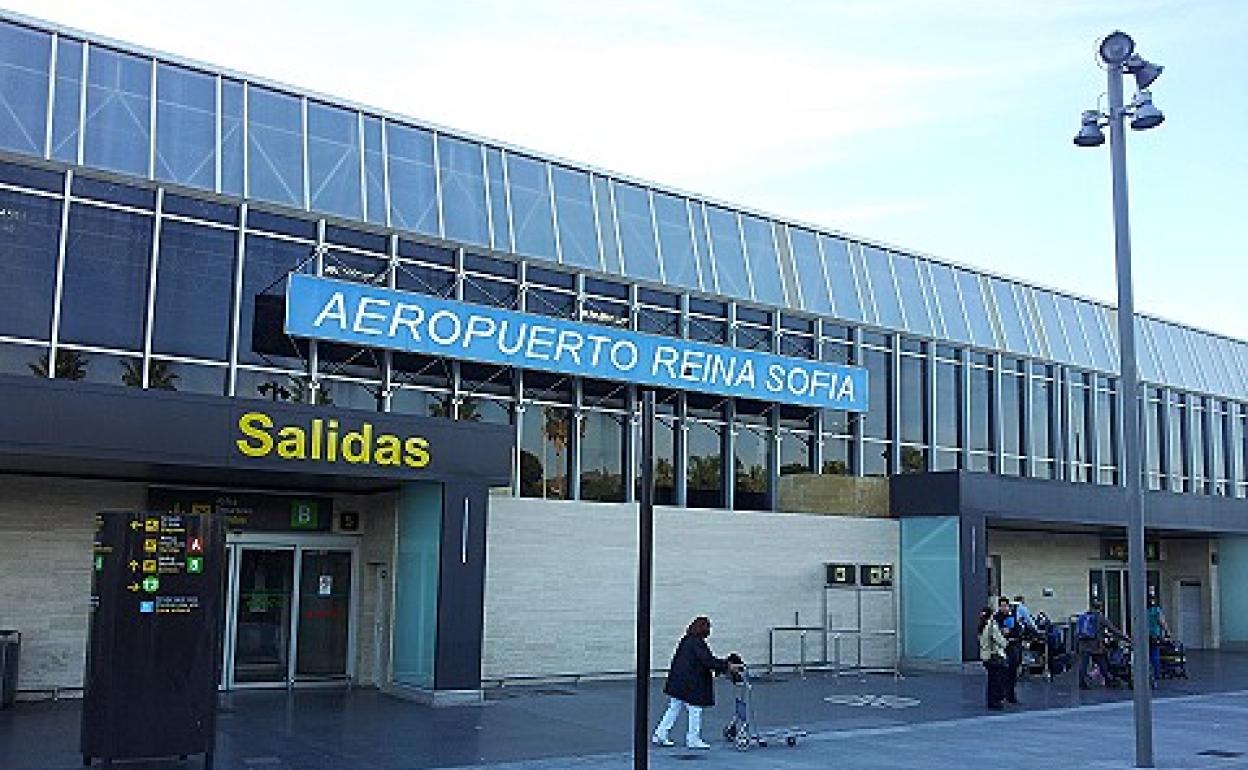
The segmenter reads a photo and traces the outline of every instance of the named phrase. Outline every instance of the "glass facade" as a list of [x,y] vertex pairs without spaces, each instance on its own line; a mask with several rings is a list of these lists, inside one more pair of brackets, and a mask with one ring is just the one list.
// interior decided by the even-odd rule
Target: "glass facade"
[[[1102,305],[565,164],[390,116],[6,21],[0,23],[0,147],[58,170],[0,163],[0,221],[7,255],[0,265],[0,339],[4,371],[144,387],[490,420],[513,425],[520,450],[514,489],[520,495],[614,501],[635,497],[638,391],[632,385],[600,383],[291,340],[281,332],[283,278],[294,269],[653,333],[865,366],[872,381],[868,414],[773,412],[775,408],[671,392],[656,428],[660,500],[703,507],[774,508],[779,476],[806,473],[878,475],[955,468],[1104,484],[1119,484],[1122,408],[1114,370],[1117,353],[1115,311]],[[1244,497],[1248,492],[1248,344],[1141,316],[1138,337],[1142,378],[1148,383],[1145,470],[1151,488]]]

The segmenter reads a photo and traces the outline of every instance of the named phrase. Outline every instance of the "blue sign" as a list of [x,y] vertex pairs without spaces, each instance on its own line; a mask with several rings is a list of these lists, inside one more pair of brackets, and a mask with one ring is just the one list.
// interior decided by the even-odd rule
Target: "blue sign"
[[379,287],[301,274],[289,276],[284,330],[288,335],[500,365],[789,404],[862,412],[868,410],[867,371],[860,368],[731,348],[483,306]]

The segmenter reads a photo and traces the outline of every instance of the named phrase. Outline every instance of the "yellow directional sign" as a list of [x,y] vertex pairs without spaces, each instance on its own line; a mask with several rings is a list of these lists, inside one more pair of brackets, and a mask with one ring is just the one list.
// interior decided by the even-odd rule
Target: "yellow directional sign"
[[140,585],[136,582],[137,583],[132,583],[127,586],[127,590],[134,592],[138,592],[140,589]]
[[145,521],[144,530],[148,533],[154,533],[159,532],[160,523],[159,519],[154,518],[150,518]]
[[142,523],[137,520],[132,520],[129,525],[131,529],[136,531],[142,527]]
[[142,564],[142,571],[145,573],[153,573],[157,572],[157,560],[151,559],[145,559]]
[[157,553],[158,541],[154,538],[148,538],[144,540],[144,551],[147,553]]
[[137,570],[139,567],[139,563],[137,560],[131,559],[128,564],[129,568],[133,571]]

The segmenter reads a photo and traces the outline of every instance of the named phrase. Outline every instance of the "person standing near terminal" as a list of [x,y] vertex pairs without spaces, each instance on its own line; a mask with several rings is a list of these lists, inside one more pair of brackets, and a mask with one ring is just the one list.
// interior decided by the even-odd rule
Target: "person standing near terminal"
[[986,707],[993,710],[1002,710],[1005,693],[1005,680],[1007,673],[1006,655],[1007,641],[994,617],[993,609],[985,606],[981,611],[978,626],[978,633],[981,661],[987,673],[985,696]]
[[1014,613],[1024,632],[1037,632],[1037,625],[1035,619],[1026,605],[1024,596],[1020,594],[1014,597]]
[[690,623],[673,656],[664,690],[671,700],[651,739],[655,745],[674,746],[668,735],[683,707],[688,710],[688,724],[686,736],[686,747],[696,749],[710,749],[700,736],[702,709],[714,705],[713,673],[739,672],[744,665],[714,657],[706,641],[710,634],[711,624],[707,617],[699,616]]
[[1149,632],[1149,650],[1151,674],[1154,685],[1159,678],[1161,662],[1161,645],[1163,640],[1172,636],[1169,626],[1164,613],[1156,596],[1150,596],[1148,600],[1148,607],[1147,612]]
[[1008,597],[1000,596],[998,602],[998,610],[994,618],[1007,642],[1006,653],[1006,668],[1003,695],[1006,702],[1013,704],[1018,704],[1016,689],[1018,675],[1022,660],[1022,629],[1021,624],[1013,611]]

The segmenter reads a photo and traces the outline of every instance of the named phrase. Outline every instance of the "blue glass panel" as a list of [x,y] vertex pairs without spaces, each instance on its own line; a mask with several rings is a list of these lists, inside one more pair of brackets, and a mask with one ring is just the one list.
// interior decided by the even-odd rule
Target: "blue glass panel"
[[685,199],[655,192],[654,197],[655,215],[666,280],[670,284],[694,290],[700,289],[697,263],[690,227],[689,211]]
[[240,196],[244,195],[244,156],[245,152],[243,116],[244,108],[244,92],[243,85],[237,81],[222,79],[221,154],[222,158],[221,185],[222,192]]
[[831,314],[832,310],[824,268],[819,253],[817,235],[809,231],[798,228],[789,227],[789,235],[798,279],[801,291],[803,309],[814,313]]
[[1022,317],[1017,304],[1012,285],[1005,281],[990,277],[989,283],[995,302],[1005,340],[1005,348],[1016,353],[1026,354],[1031,352],[1023,325]]
[[363,205],[361,195],[360,144],[358,118],[355,112],[310,101],[307,108],[308,135],[307,144],[310,206],[314,210],[353,219],[362,218]]
[[837,316],[843,319],[858,321],[863,320],[862,307],[859,296],[854,268],[850,258],[849,243],[839,238],[820,235],[820,243],[825,269],[832,292]]
[[507,168],[516,252],[522,254],[555,260],[556,255],[546,167],[543,162],[517,155],[507,155]]
[[938,661],[948,664],[959,664],[962,659],[962,628],[959,618],[964,616],[961,603],[960,520],[956,517],[902,518],[900,531],[903,599],[901,603],[904,653],[908,659]]
[[1168,353],[1163,349],[1155,331],[1156,322],[1148,318],[1139,318],[1138,326],[1154,360],[1157,382],[1166,383],[1170,381],[1167,358]]
[[1191,332],[1187,328],[1170,325],[1170,335],[1181,364],[1183,385],[1190,389],[1197,390],[1205,390],[1206,387],[1200,365],[1193,348],[1194,344],[1191,338]]
[[1103,370],[1117,369],[1109,353],[1107,341],[1098,316],[1097,309],[1089,303],[1081,300],[1075,300],[1075,307],[1079,315],[1079,319],[1087,339],[1092,358],[1092,365]]
[[715,265],[719,293],[736,298],[752,299],[746,271],[745,258],[736,214],[717,207],[707,205],[706,211],[710,232],[712,255]]
[[1159,321],[1150,321],[1150,330],[1154,340],[1163,370],[1165,371],[1167,383],[1180,386],[1184,383],[1183,369],[1171,339],[1169,326]]
[[993,332],[990,315],[981,290],[981,281],[977,275],[955,268],[954,271],[971,331],[972,343],[982,347],[995,347],[997,343]]
[[[287,275],[299,268],[308,269],[313,249],[311,245],[248,234],[246,238],[243,268],[243,280],[238,343],[238,359],[244,363],[276,363],[291,367],[300,367],[304,365],[294,349],[284,337],[276,347],[268,337],[274,333],[280,333],[280,311],[275,319],[267,318],[263,313],[264,307],[257,307],[258,296],[283,302]],[[258,340],[265,349],[289,348],[287,356],[259,353],[254,349]]]
[[152,221],[150,216],[106,209],[74,203],[70,211],[62,302],[60,339],[65,342],[132,350],[142,350],[145,318]]
[[0,261],[0,334],[46,340],[50,336],[54,286],[61,215],[61,204],[59,200],[0,191],[0,230],[4,238],[3,257]]
[[1112,367],[1117,372],[1120,368],[1119,342],[1116,311],[1099,305],[1097,309],[1101,318],[1108,344],[1108,350]]
[[1233,343],[1225,338],[1212,338],[1213,346],[1223,373],[1223,380],[1221,393],[1230,396],[1238,396],[1242,390],[1242,378],[1235,365]]
[[1049,348],[1051,359],[1066,363],[1077,363],[1073,357],[1063,328],[1061,324],[1055,298],[1051,293],[1044,291],[1035,291],[1035,297],[1045,338]]
[[42,157],[44,152],[51,43],[50,35],[18,26],[0,22],[0,147],[18,152]]
[[931,263],[929,267],[933,286],[944,324],[946,337],[962,343],[971,343],[972,341],[952,268],[946,265]]
[[431,235],[438,235],[438,216],[436,196],[436,183],[433,162],[433,139],[430,133],[421,129],[389,122],[386,126],[389,161],[391,226]]
[[1159,381],[1159,375],[1155,356],[1150,342],[1145,333],[1145,328],[1142,319],[1137,318],[1135,326],[1136,350],[1139,377],[1144,380],[1155,382]]
[[54,96],[51,158],[72,163],[77,162],[80,112],[82,64],[82,42],[59,37],[57,47],[57,79]]
[[1234,392],[1234,380],[1227,368],[1227,358],[1223,356],[1222,339],[1203,332],[1197,332],[1197,336],[1201,339],[1201,346],[1204,350],[1202,356],[1204,360],[1204,373],[1209,382],[1209,389],[1215,393],[1228,395]]
[[484,171],[480,145],[442,135],[437,137],[445,237],[452,239],[484,246],[490,244],[485,194]]
[[651,216],[648,191],[635,186],[616,182],[614,188],[625,274],[631,277],[656,281],[661,279],[654,235],[654,226]]
[[702,203],[697,201],[689,201],[694,247],[698,263],[703,290],[712,293],[716,291],[715,274],[705,216],[705,209]]
[[863,260],[866,268],[877,317],[877,322],[881,325],[897,329],[904,329],[901,307],[891,272],[888,254],[880,249],[868,246],[863,248]]
[[594,177],[593,181],[597,215],[599,236],[601,240],[604,260],[606,268],[611,273],[622,274],[623,270],[619,248],[615,215],[611,200],[611,194],[608,180],[602,177]]
[[147,177],[150,147],[150,99],[152,62],[139,57],[93,46],[88,57],[88,80],[84,164],[92,166]]
[[563,263],[598,270],[602,269],[598,246],[598,236],[595,228],[593,202],[589,174],[554,165],[552,171],[561,249]]
[[251,197],[300,208],[304,208],[303,185],[303,162],[301,100],[296,97],[251,85],[248,89],[248,104],[247,119],[249,193]]
[[1082,323],[1076,309],[1075,300],[1065,295],[1055,295],[1055,302],[1057,306],[1059,315],[1063,323],[1071,353],[1071,361],[1077,365],[1090,367],[1095,365],[1093,356],[1090,350],[1087,336],[1084,332]]
[[382,126],[380,118],[365,115],[363,120],[364,160],[366,207],[366,221],[378,224],[384,224],[386,220],[385,181]]
[[502,251],[512,251],[510,224],[507,207],[507,194],[503,171],[503,162],[501,152],[495,148],[486,148],[486,156],[488,183],[488,194],[490,206],[493,237],[493,248]]
[[158,179],[210,190],[215,189],[216,143],[216,77],[191,70],[162,63],[157,68],[156,155],[155,174]]
[[924,286],[919,275],[917,262],[909,256],[892,252],[893,269],[905,313],[908,330],[914,333],[929,336],[933,335],[933,328],[925,300]]
[[743,214],[741,221],[755,299],[777,306],[782,306],[786,304],[785,296],[771,222]]
[[223,360],[227,358],[235,255],[235,232],[165,219],[161,226],[152,344],[153,352]]

